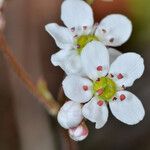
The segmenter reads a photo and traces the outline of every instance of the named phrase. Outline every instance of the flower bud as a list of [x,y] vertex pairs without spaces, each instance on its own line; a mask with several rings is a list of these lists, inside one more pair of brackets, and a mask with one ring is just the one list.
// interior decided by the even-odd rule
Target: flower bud
[[0,8],[2,8],[5,0],[0,0]]
[[79,125],[81,122],[83,118],[81,108],[81,104],[71,101],[66,102],[64,105],[63,105],[58,113],[57,119],[59,123],[62,127],[66,129],[73,128]]
[[74,140],[75,141],[81,141],[85,139],[88,135],[89,131],[85,123],[83,123],[78,126],[74,128],[70,128],[69,130],[69,134],[70,138]]

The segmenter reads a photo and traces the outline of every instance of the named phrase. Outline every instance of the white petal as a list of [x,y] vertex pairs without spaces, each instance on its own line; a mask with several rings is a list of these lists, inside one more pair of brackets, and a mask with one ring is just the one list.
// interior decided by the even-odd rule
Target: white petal
[[78,126],[74,128],[70,128],[69,130],[69,134],[70,138],[74,140],[75,141],[81,141],[85,139],[88,135],[89,131],[85,123],[83,123]]
[[66,26],[69,28],[81,26],[92,26],[93,24],[93,13],[91,8],[87,3],[82,0],[65,0],[62,5],[61,14],[61,18]]
[[78,103],[71,101],[69,101],[65,103],[61,108],[58,113],[57,119],[59,123],[62,127],[67,129],[72,128],[78,126],[81,122],[83,118],[81,109],[81,105]]
[[82,68],[80,56],[78,55],[76,51],[72,50],[60,50],[60,51],[56,53],[51,56],[51,62],[52,62],[54,66],[60,66],[65,72],[65,73],[69,75],[69,74],[73,74],[84,75],[83,69]]
[[116,59],[116,58],[122,54],[121,52],[113,48],[108,48],[109,56],[110,60],[110,64],[112,64]]
[[48,33],[54,38],[56,43],[59,48],[64,49],[71,49],[73,46],[73,37],[71,33],[67,28],[63,27],[60,26],[55,23],[51,23],[47,25],[46,24],[45,28]]
[[105,101],[102,106],[100,106],[97,104],[98,100],[94,97],[93,99],[92,97],[92,100],[85,104],[82,109],[83,116],[89,120],[94,123],[96,123],[95,128],[98,129],[102,128],[105,124],[107,122],[108,116],[108,109],[106,103],[105,105]]
[[125,16],[120,14],[113,14],[106,16],[100,23],[96,31],[96,36],[103,41],[104,44],[110,46],[119,46],[126,42],[129,38],[132,32],[132,24],[130,20]]
[[119,120],[124,123],[131,125],[133,125],[139,123],[142,119],[143,121],[144,114],[145,116],[145,111],[141,102],[135,95],[127,91],[119,91],[117,94],[118,96],[124,94],[126,97],[126,99],[122,101],[118,98],[118,99],[109,103],[110,107],[111,110],[113,115]]
[[82,67],[81,60],[80,56],[78,55],[76,51],[73,51],[69,58],[68,57],[65,64],[65,68],[66,74],[70,75],[71,74],[82,75],[83,76],[84,75],[84,71]]
[[[78,76],[74,75],[71,75],[67,76],[64,80],[62,84],[63,84],[63,87],[65,95],[70,99],[76,102],[82,102],[80,103],[84,102],[82,103],[89,101],[91,98],[93,94],[92,93],[92,82],[89,80],[85,78]],[[83,86],[87,86],[88,88],[89,89],[85,91],[83,88]]]
[[[81,61],[83,65],[83,67],[85,71],[85,72],[90,79],[95,80],[100,77],[103,76],[104,76],[108,73],[109,67],[109,55],[108,51],[104,45],[100,42],[96,41],[92,41],[94,42],[91,42],[85,46],[81,54]],[[98,66],[102,66],[102,71],[98,71],[97,68]]]
[[110,73],[117,76],[117,75],[121,73],[123,76],[123,78],[121,79],[116,80],[117,85],[121,87],[122,86],[124,85],[126,87],[132,86],[132,85],[136,79],[140,78],[142,75],[144,71],[144,61],[142,57],[138,54],[134,53],[127,53],[123,54],[116,59],[112,64],[110,68]]
[[63,65],[65,60],[69,58],[72,53],[72,51],[70,50],[61,50],[51,56],[51,61],[54,66],[59,66]]

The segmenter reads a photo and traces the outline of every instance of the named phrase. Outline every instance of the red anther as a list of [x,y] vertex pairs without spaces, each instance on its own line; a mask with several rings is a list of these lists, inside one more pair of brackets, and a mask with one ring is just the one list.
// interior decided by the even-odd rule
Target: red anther
[[105,103],[101,100],[96,103],[100,106],[101,106]]
[[71,30],[73,33],[75,31],[75,27],[72,27]]
[[113,78],[115,76],[112,74],[110,74],[110,77]]
[[80,47],[79,43],[78,45],[77,43],[77,49],[81,48]]
[[104,90],[105,89],[100,88],[102,89],[97,90],[97,92],[99,96],[103,94]]
[[114,43],[114,38],[112,38],[108,41],[112,43],[113,41]]
[[123,93],[121,96],[120,94],[120,100],[122,101],[126,99],[126,97]]
[[88,86],[86,85],[84,85],[83,88],[84,91],[87,91],[88,90]]
[[103,69],[103,67],[102,66],[98,66],[97,69],[97,71],[102,71]]
[[83,29],[86,30],[87,28],[87,26],[83,26]]
[[123,77],[123,76],[120,72],[117,76],[118,79],[122,79]]

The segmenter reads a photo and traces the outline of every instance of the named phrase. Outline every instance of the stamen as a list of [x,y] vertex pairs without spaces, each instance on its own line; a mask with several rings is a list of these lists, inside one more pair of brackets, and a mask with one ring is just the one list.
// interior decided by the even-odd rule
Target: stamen
[[105,103],[101,100],[96,103],[100,106],[101,106]]
[[123,93],[121,96],[120,94],[120,100],[122,101],[126,99],[126,97]]
[[117,76],[118,79],[122,79],[123,77],[123,76],[120,72]]
[[101,89],[97,90],[97,92],[99,96],[103,94],[104,90],[102,87]]
[[86,30],[87,28],[87,26],[83,26],[83,29]]
[[93,25],[96,27],[100,24],[97,22]]
[[95,81],[99,82],[100,80],[100,78],[99,78]]
[[77,48],[78,49],[81,47],[78,43]]
[[78,37],[78,35],[75,35],[74,38]]
[[103,67],[102,66],[98,66],[97,69],[97,71],[102,71],[103,69]]
[[87,91],[88,90],[88,86],[86,85],[84,85],[83,88],[84,91]]
[[75,31],[75,27],[72,27],[71,30],[73,33]]
[[110,74],[110,77],[113,78],[115,76],[112,74]]
[[114,96],[113,101],[117,100],[116,96],[115,98]]
[[108,41],[112,43],[114,42],[114,38],[112,38]]
[[127,88],[123,85],[122,84],[122,89],[125,90]]
[[108,32],[104,29],[102,29],[103,33],[104,33]]

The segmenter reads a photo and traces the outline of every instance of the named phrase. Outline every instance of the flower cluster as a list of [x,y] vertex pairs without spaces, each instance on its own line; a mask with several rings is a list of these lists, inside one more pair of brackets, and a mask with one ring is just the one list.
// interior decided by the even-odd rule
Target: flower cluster
[[86,138],[88,134],[88,129],[85,123],[84,119],[90,120],[91,122],[95,123],[95,127],[98,129],[102,128],[108,120],[108,106],[115,117],[119,120],[129,125],[133,125],[136,124],[142,120],[145,114],[143,106],[140,100],[132,93],[126,90],[127,87],[131,87],[136,79],[140,78],[144,71],[144,62],[141,56],[132,52],[123,54],[111,47],[120,46],[128,40],[132,31],[132,25],[130,20],[126,17],[120,14],[112,14],[107,16],[99,23],[94,24],[93,13],[90,6],[82,0],[66,0],[62,3],[61,10],[61,18],[66,27],[59,26],[55,23],[51,23],[45,26],[47,32],[54,38],[57,45],[61,50],[51,57],[51,61],[55,66],[59,66],[66,72],[66,76],[62,83],[65,95],[70,99],[62,106],[58,114],[58,121],[63,128],[68,129],[70,137],[76,141],[80,141]]

